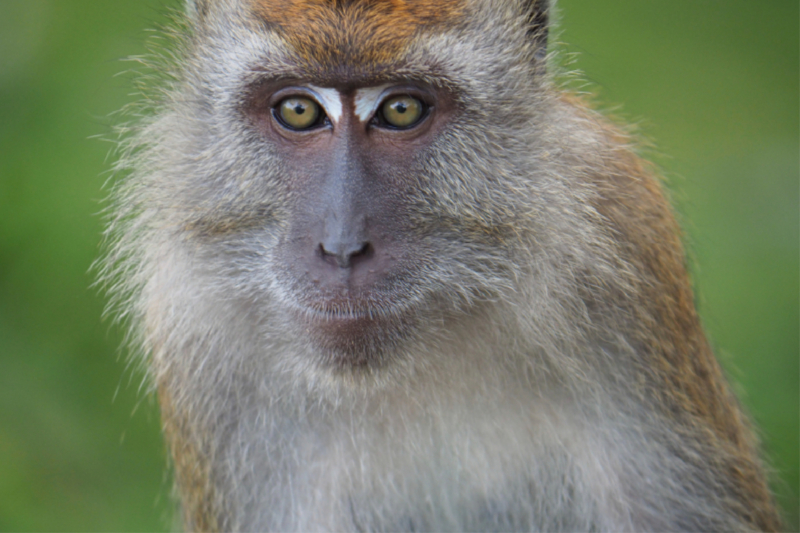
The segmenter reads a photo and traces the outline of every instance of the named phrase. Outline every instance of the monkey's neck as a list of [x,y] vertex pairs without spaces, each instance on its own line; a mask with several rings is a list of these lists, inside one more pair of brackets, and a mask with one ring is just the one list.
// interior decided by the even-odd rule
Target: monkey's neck
[[[311,393],[308,388],[289,389],[278,382],[230,386],[237,394],[229,413],[218,412],[221,422],[205,433],[205,448],[214,455],[213,490],[224,507],[224,524],[235,529],[315,530],[370,529],[403,529],[412,516],[416,527],[427,529],[458,529],[466,524],[482,524],[480,514],[498,517],[496,505],[509,507],[499,514],[529,517],[529,522],[507,525],[526,530],[535,522],[546,529],[565,512],[552,493],[573,492],[574,503],[587,509],[571,527],[587,530],[599,516],[592,494],[615,494],[623,490],[609,442],[617,431],[602,406],[602,399],[587,393],[578,398],[565,379],[554,379],[555,370],[544,355],[531,354],[533,347],[507,344],[509,321],[476,321],[460,330],[451,328],[447,348],[437,343],[435,355],[403,378],[370,391],[330,396]],[[605,519],[627,520],[619,510],[603,509]],[[547,508],[534,518],[530,507],[532,500]],[[244,390],[252,391],[246,399],[241,395]]]

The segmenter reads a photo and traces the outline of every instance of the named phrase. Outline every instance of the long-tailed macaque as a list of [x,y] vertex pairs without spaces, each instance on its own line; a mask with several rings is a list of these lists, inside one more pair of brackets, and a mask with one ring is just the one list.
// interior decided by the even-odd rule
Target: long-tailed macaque
[[103,274],[142,354],[157,393],[187,530],[302,531],[734,531],[780,529],[752,434],[703,333],[695,308],[679,231],[657,179],[631,147],[632,140],[576,98],[559,89],[547,67],[548,6],[544,0],[201,0],[190,3],[151,108],[126,139],[119,169],[126,174],[113,193],[109,251]]

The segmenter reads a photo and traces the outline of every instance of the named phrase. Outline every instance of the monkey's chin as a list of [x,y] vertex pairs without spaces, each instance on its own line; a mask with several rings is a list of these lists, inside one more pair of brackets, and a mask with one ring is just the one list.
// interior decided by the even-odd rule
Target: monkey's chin
[[322,310],[311,308],[295,309],[295,317],[303,332],[312,343],[322,365],[341,370],[364,368],[375,369],[389,364],[414,331],[414,322],[411,313],[398,311],[390,312],[383,310],[379,312],[368,308],[361,309],[351,306],[344,312],[337,310]]

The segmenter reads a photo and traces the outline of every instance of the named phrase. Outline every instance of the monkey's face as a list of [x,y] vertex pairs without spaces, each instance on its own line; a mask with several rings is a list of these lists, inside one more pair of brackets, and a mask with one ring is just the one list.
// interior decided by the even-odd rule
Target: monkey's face
[[449,127],[455,113],[454,97],[446,88],[400,80],[377,85],[339,84],[323,88],[304,80],[294,80],[258,81],[248,95],[245,108],[246,118],[263,143],[269,146],[280,169],[279,185],[284,197],[283,228],[271,253],[277,266],[280,290],[290,311],[313,339],[352,363],[362,363],[381,346],[388,346],[408,332],[415,319],[414,301],[421,295],[415,287],[435,259],[435,251],[425,245],[425,232],[415,217],[423,185],[425,161],[436,141]]
[[[191,229],[212,248],[236,290],[264,310],[264,319],[313,344],[322,361],[341,367],[384,364],[421,335],[434,335],[438,325],[513,288],[511,260],[516,240],[524,232],[519,220],[530,209],[529,184],[532,122],[540,89],[534,75],[533,46],[500,47],[500,53],[481,44],[484,26],[401,31],[395,41],[365,42],[346,20],[349,16],[360,25],[384,8],[367,2],[319,3],[335,11],[320,29],[331,41],[321,41],[300,21],[266,22],[266,27],[239,26],[234,16],[219,19],[230,25],[195,51],[199,59],[189,105],[195,105],[194,137],[214,164],[198,169],[192,185]],[[491,39],[527,39],[525,24],[514,19],[519,32],[497,35]],[[457,22],[464,7],[453,0],[443,12]],[[509,85],[508,75],[515,70],[529,73]],[[381,27],[383,40],[391,28]]]

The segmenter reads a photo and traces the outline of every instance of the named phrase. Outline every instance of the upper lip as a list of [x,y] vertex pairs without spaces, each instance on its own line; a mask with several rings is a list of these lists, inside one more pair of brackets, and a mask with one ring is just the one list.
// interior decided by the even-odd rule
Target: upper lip
[[302,311],[307,315],[316,318],[320,318],[328,320],[347,320],[370,319],[378,318],[386,313],[385,311],[371,308],[341,307],[329,308],[301,307]]
[[400,314],[406,306],[396,301],[391,301],[384,299],[380,301],[346,297],[330,297],[312,301],[294,301],[291,306],[306,317],[317,320],[377,320]]

